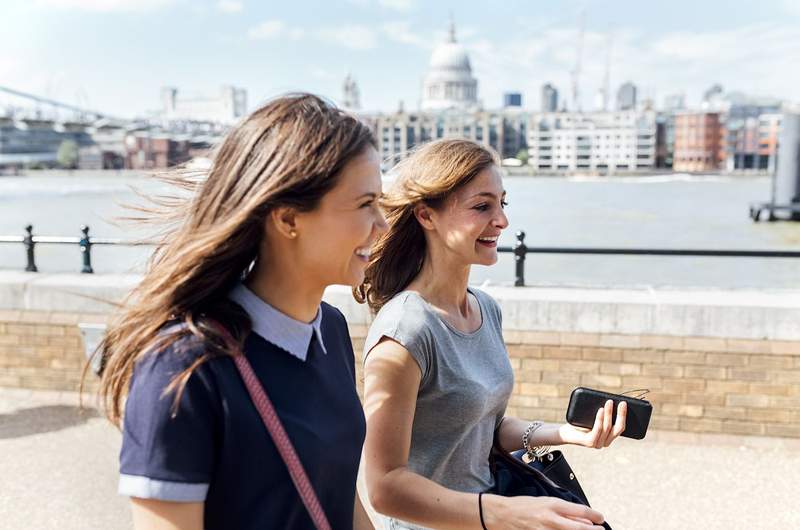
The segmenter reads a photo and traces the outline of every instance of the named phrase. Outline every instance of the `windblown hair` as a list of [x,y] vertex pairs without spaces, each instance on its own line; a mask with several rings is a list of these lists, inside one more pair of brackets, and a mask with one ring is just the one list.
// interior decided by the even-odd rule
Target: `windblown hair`
[[395,295],[405,289],[421,271],[426,254],[426,239],[422,228],[415,217],[414,209],[420,202],[437,210],[454,191],[467,184],[483,170],[499,164],[499,158],[495,152],[473,141],[458,139],[443,139],[424,144],[413,151],[392,170],[395,180],[381,201],[389,229],[374,245],[363,283],[352,290],[356,299],[361,303],[366,302],[375,314]]
[[154,207],[141,209],[144,214],[139,220],[153,222],[162,227],[156,249],[149,262],[143,280],[127,297],[114,317],[96,354],[102,355],[103,369],[99,392],[109,420],[120,425],[123,406],[135,365],[144,356],[187,339],[203,341],[205,352],[174,379],[166,391],[175,393],[175,407],[189,378],[198,367],[215,356],[236,354],[237,348],[227,344],[209,319],[221,322],[240,344],[252,327],[249,318],[237,305],[227,300],[227,293],[255,264],[264,235],[267,215],[274,207],[289,206],[305,212],[315,209],[323,196],[336,185],[339,173],[348,161],[376,143],[369,127],[315,95],[288,94],[273,100],[251,114],[229,132],[212,156],[212,164],[205,178],[193,178],[186,173],[177,172],[164,179],[186,191],[182,196],[153,197]]

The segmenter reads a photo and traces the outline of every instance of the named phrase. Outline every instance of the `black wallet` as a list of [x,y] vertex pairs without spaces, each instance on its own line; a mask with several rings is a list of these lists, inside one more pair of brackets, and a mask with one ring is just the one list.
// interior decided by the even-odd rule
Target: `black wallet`
[[577,387],[571,394],[566,416],[567,422],[575,426],[591,429],[595,421],[598,409],[602,408],[608,400],[612,400],[614,404],[613,420],[615,423],[618,403],[625,401],[628,409],[626,421],[626,427],[621,436],[634,439],[643,439],[646,434],[652,412],[652,406],[650,402],[638,398],[591,389],[583,387]]

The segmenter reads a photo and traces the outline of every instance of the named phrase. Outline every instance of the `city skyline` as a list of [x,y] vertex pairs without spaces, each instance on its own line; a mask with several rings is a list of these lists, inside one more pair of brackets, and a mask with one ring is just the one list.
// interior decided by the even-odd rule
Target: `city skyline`
[[800,3],[778,0],[760,5],[758,14],[742,14],[744,2],[710,2],[700,6],[684,1],[637,11],[635,2],[561,2],[557,7],[510,2],[487,9],[488,4],[443,2],[431,7],[414,0],[350,0],[332,5],[307,2],[267,6],[236,0],[193,2],[183,0],[40,0],[30,3],[12,0],[5,9],[9,28],[0,38],[0,84],[126,118],[160,109],[159,91],[163,85],[175,86],[188,94],[214,94],[223,83],[246,88],[251,109],[269,97],[288,91],[309,90],[341,102],[343,81],[349,72],[359,84],[362,110],[393,112],[401,99],[408,110],[418,109],[422,83],[433,48],[445,40],[451,12],[457,26],[459,40],[468,51],[478,86],[478,98],[486,108],[500,108],[505,91],[521,92],[525,108],[538,108],[542,84],[551,82],[564,100],[569,100],[577,47],[580,12],[585,12],[580,105],[590,111],[597,92],[603,85],[610,40],[610,84],[612,100],[619,86],[630,80],[639,88],[639,98],[651,98],[660,106],[666,96],[683,92],[688,105],[698,105],[704,91],[718,81],[726,90],[796,101],[800,72],[793,66],[800,54]]

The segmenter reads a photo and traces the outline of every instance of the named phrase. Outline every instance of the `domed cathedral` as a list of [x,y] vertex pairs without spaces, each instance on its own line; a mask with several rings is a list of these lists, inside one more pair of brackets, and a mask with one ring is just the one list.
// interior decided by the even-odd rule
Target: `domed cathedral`
[[435,48],[430,59],[429,69],[424,79],[421,105],[421,109],[434,111],[450,109],[472,110],[478,107],[477,90],[477,80],[472,74],[472,70],[468,55],[463,46],[457,42],[455,24],[451,16],[448,39]]

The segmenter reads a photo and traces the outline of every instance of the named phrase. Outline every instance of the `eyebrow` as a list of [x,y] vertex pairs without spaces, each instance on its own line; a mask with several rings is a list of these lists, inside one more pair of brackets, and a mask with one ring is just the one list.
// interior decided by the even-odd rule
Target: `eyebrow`
[[366,192],[368,193],[364,193],[356,198],[357,201],[366,198],[374,199],[379,197],[379,196],[372,192]]
[[[493,193],[489,192],[479,192],[481,193],[474,194],[470,199],[477,197],[481,197],[483,196],[492,198],[496,198],[498,196]],[[507,192],[506,191],[504,189],[501,196],[505,196]]]

